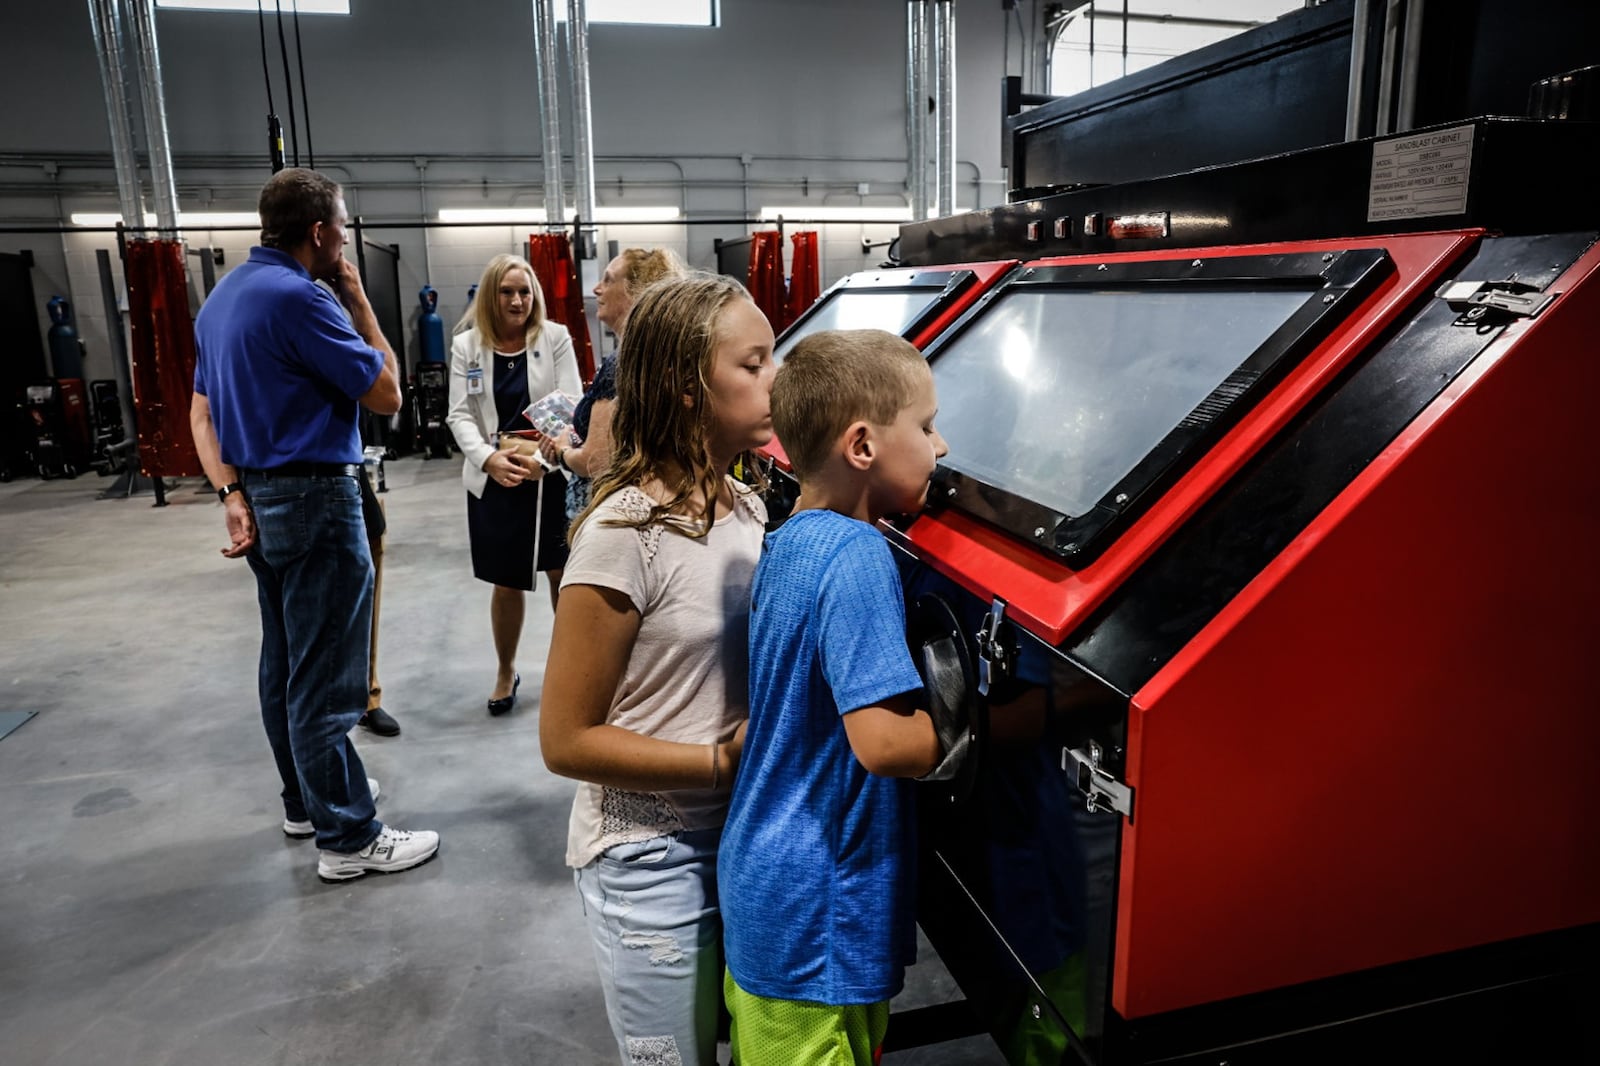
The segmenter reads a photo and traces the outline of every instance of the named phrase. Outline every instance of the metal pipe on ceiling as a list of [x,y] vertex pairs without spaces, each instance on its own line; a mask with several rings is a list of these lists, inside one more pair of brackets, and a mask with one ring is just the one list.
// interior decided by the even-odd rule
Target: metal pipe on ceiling
[[152,199],[158,226],[168,238],[182,239],[178,227],[178,204],[163,91],[153,0],[125,0],[137,68],[140,79],[140,91],[145,122],[145,133],[152,184]]
[[124,63],[125,52],[120,10],[116,0],[87,0],[107,110],[120,210],[124,225],[135,228],[143,225],[143,205],[135,150]]
[[569,59],[572,71],[574,152],[575,172],[575,199],[578,216],[582,225],[580,247],[575,251],[579,259],[592,259],[596,258],[594,221],[596,196],[595,190],[586,4],[586,0],[568,0],[567,34]]
[[565,216],[562,183],[557,59],[553,0],[534,0],[534,44],[538,108],[542,134],[544,181],[544,201],[548,226],[559,227],[564,224]]
[[907,189],[915,220],[927,218],[926,157],[925,139],[926,131],[926,88],[924,84],[926,54],[927,6],[925,0],[907,0],[906,104],[907,150]]
[[934,11],[938,130],[937,135],[936,180],[939,218],[954,214],[954,166],[955,148],[954,144],[955,56],[955,27],[954,0],[935,0]]

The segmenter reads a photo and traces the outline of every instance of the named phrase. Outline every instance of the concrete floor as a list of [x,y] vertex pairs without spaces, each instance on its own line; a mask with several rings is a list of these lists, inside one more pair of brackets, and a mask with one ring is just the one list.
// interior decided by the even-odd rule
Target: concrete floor
[[[383,595],[380,676],[404,735],[390,740],[356,733],[369,773],[382,781],[381,816],[391,825],[440,831],[440,857],[418,870],[333,887],[316,879],[314,844],[283,837],[278,785],[253,695],[259,632],[253,580],[245,564],[216,554],[225,540],[219,503],[198,481],[180,482],[159,510],[148,495],[100,501],[107,479],[0,484],[0,710],[39,712],[0,745],[0,1061],[21,1064],[551,1063],[602,1066],[617,1062],[585,930],[562,854],[573,783],[547,773],[537,751],[537,700],[552,618],[543,590],[531,597],[521,660],[522,698],[513,716],[491,720],[483,709],[492,675],[486,587],[471,579],[458,462],[411,459],[387,464],[389,536]],[[890,1066],[1003,1062],[986,1037],[889,1054]],[[926,945],[896,1011],[960,997]]]

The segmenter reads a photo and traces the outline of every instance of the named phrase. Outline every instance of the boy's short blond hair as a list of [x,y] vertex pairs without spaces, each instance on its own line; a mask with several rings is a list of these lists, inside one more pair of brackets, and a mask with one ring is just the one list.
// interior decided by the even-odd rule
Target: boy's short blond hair
[[803,481],[822,469],[839,437],[849,425],[860,419],[877,425],[891,424],[914,399],[929,371],[921,351],[901,337],[880,329],[819,331],[798,341],[776,373],[770,397],[774,430],[790,460],[795,477]]

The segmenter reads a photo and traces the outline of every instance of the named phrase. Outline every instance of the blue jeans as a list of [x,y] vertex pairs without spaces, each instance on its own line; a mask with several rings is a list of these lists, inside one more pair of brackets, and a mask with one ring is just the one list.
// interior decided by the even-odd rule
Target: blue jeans
[[614,846],[574,874],[593,941],[608,1015],[624,1066],[715,1066],[717,1009],[721,992],[721,924],[716,885],[716,865],[720,828]]
[[373,568],[362,515],[359,485],[353,477],[277,477],[241,470],[241,480],[254,515],[258,539],[246,557],[257,581],[262,627],[258,688],[262,719],[280,774],[286,818],[311,821],[319,849],[341,852],[359,852],[381,833],[364,768],[348,734],[366,708],[372,603]]

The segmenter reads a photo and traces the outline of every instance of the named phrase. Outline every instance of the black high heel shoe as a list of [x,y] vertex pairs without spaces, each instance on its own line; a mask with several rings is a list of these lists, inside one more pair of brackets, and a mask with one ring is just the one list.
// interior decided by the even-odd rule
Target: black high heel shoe
[[520,674],[515,674],[512,689],[508,696],[496,699],[492,698],[487,701],[487,708],[490,716],[501,716],[510,712],[516,701],[518,688],[520,687]]

